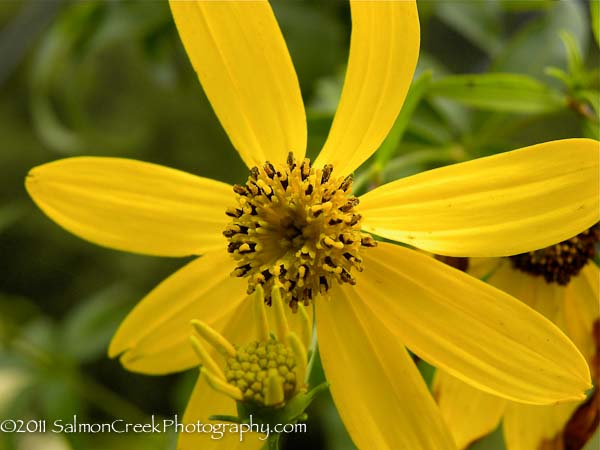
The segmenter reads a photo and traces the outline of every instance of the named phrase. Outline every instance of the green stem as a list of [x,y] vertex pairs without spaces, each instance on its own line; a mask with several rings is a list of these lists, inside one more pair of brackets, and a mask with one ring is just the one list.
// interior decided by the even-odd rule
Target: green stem
[[270,434],[268,439],[267,442],[267,449],[270,450],[279,450],[280,446],[279,446],[281,441],[280,437],[282,436],[278,433],[274,433]]

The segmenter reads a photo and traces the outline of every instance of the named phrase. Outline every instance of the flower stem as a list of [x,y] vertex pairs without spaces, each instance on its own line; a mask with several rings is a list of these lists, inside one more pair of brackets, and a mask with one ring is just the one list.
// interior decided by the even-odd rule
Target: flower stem
[[282,436],[278,433],[274,433],[270,434],[268,439],[267,442],[267,449],[270,450],[279,450],[280,446],[279,446],[281,441],[280,437]]

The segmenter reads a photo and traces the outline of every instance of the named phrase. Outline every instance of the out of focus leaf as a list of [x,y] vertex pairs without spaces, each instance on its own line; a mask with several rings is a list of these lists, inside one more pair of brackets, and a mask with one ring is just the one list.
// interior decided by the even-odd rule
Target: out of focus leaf
[[346,62],[347,52],[345,30],[336,19],[335,10],[338,2],[320,2],[318,8],[306,8],[301,2],[279,1],[270,1],[283,34],[297,73],[303,94],[310,96],[316,81],[332,73]]
[[6,228],[10,226],[19,220],[22,216],[25,211],[25,206],[21,203],[12,203],[0,206],[0,233]]
[[23,327],[26,322],[39,313],[39,309],[32,300],[24,297],[0,293],[0,349],[2,348],[2,344],[9,341]]
[[571,77],[567,72],[556,67],[548,67],[545,69],[545,73],[549,76],[554,78],[558,80],[566,86],[569,86],[571,82]]
[[421,74],[411,85],[401,110],[395,122],[383,143],[381,145],[376,154],[375,159],[376,163],[381,167],[392,157],[400,141],[401,141],[407,126],[416,108],[427,90],[432,78],[432,74],[429,70]]
[[473,112],[471,108],[455,101],[440,97],[430,97],[428,100],[432,108],[445,122],[448,126],[449,129],[453,129],[458,134],[465,134],[470,131],[472,126]]
[[502,74],[460,75],[445,78],[433,83],[429,90],[429,95],[445,97],[475,107],[495,111],[502,111],[522,113],[544,113],[558,110],[566,106],[566,98],[558,92],[554,91],[535,79],[524,75]]
[[328,116],[333,117],[335,113],[341,95],[344,77],[344,73],[342,72],[337,75],[322,78],[317,81],[315,85],[315,92],[308,104],[309,109],[308,109],[307,113],[309,117],[322,116]]
[[104,439],[92,439],[86,442],[85,450],[104,450],[108,449],[115,450],[129,450],[133,449],[140,450],[175,450],[177,437],[175,433],[140,433],[118,434],[113,433],[103,435]]
[[[471,111],[464,106],[452,101],[439,97],[435,98],[429,97],[428,101],[435,113],[446,123],[449,128],[456,128],[459,133],[466,133],[470,129],[471,123]],[[426,52],[421,52],[416,72],[418,75],[428,70],[432,71],[436,78],[440,78],[440,76],[446,76],[451,74],[449,70],[436,58]]]
[[0,367],[0,417],[7,417],[5,414],[6,410],[10,408],[11,402],[19,395],[20,391],[26,387],[30,382],[30,376],[24,369],[16,367]]
[[584,120],[582,128],[583,136],[591,139],[600,140],[600,126],[597,121],[588,120]]
[[[381,172],[380,177],[382,183],[386,183],[395,180],[437,167],[443,166],[463,161],[468,158],[463,148],[457,145],[444,147],[432,147],[414,146],[414,148],[407,148],[402,154],[389,161]],[[406,147],[403,143],[402,147]]]
[[62,350],[66,355],[80,361],[84,362],[97,357],[105,353],[111,338],[129,307],[127,300],[132,295],[130,290],[125,285],[116,285],[100,292],[75,307],[65,319],[61,331],[60,341]]
[[43,412],[44,416],[52,420],[61,420],[72,423],[74,413],[81,417],[84,411],[83,400],[73,388],[68,375],[59,372],[54,368],[50,371],[39,374],[40,378],[35,388],[37,392],[37,400]]
[[596,42],[599,47],[600,45],[600,0],[590,0],[590,7],[591,25]]
[[20,435],[18,450],[71,450],[72,448],[65,437],[61,435],[49,433],[41,433],[37,434],[27,433],[21,436]]
[[579,49],[578,44],[572,34],[566,31],[561,31],[560,36],[567,55],[567,66],[570,72],[573,76],[577,76],[581,72],[583,68],[583,60],[580,48]]
[[499,2],[502,8],[507,11],[511,12],[515,12],[534,11],[547,9],[551,7],[555,0],[500,0]]
[[[77,2],[70,5],[53,25],[35,56],[32,72],[31,91],[31,106],[35,125],[39,134],[48,146],[63,154],[71,154],[83,152],[122,153],[142,145],[148,137],[149,131],[147,121],[140,120],[146,112],[134,98],[134,93],[140,89],[150,90],[154,88],[150,66],[142,62],[143,38],[154,27],[162,27],[163,16],[159,8],[144,8],[138,3],[132,3],[132,7],[138,5],[138,9],[130,11],[129,3]],[[120,64],[115,64],[110,60],[121,53],[123,57]],[[105,84],[110,86],[99,100],[98,93]],[[121,95],[120,90],[125,91],[126,95]]]
[[56,1],[40,2],[32,0],[23,3],[16,16],[4,27],[0,30],[0,86],[19,64],[26,55],[30,48],[58,12],[63,2],[60,0]]
[[331,395],[321,395],[314,403],[319,406],[319,408],[321,419],[324,423],[325,440],[326,444],[325,448],[329,450],[357,450],[346,430],[344,425],[334,404]]
[[423,360],[418,360],[416,365],[424,380],[428,386],[431,386],[435,373],[435,367],[429,364]]
[[590,89],[588,90],[582,90],[578,92],[578,96],[588,102],[598,116],[600,117],[600,90],[594,89]]
[[492,55],[497,54],[502,47],[502,10],[497,2],[492,1],[480,2],[464,2],[442,1],[436,3],[438,18],[474,44],[488,53]]
[[469,450],[505,450],[505,446],[504,441],[502,428],[500,425],[495,431],[488,435],[477,441],[469,447]]
[[407,132],[410,132],[413,136],[427,144],[436,145],[442,145],[447,144],[453,140],[453,133],[433,110],[424,108],[419,108],[415,113],[407,127]]
[[548,11],[529,23],[517,33],[513,37],[498,55],[492,66],[493,71],[503,72],[526,73],[542,80],[545,68],[550,66],[567,67],[567,58],[558,33],[563,30],[569,32],[575,39],[583,53],[585,54],[588,42],[587,19],[581,3],[577,1],[554,1]]

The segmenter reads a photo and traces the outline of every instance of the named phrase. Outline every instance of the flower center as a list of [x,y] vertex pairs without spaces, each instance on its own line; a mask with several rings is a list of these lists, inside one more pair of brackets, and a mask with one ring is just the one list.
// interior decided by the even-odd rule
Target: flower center
[[269,386],[268,379],[276,375],[283,387],[283,402],[288,401],[296,393],[296,375],[295,370],[296,362],[293,351],[289,346],[272,339],[268,341],[256,341],[238,348],[235,356],[228,358],[225,372],[225,376],[228,383],[239,388],[242,393],[244,401],[255,403],[264,406],[268,393]]
[[595,257],[596,245],[600,240],[600,224],[595,225],[574,237],[558,244],[528,253],[516,255],[510,257],[512,263],[515,268],[535,276],[543,276],[548,283],[556,283],[560,285],[567,285],[572,277],[576,276],[587,263],[587,262]]
[[434,255],[435,259],[436,259],[448,265],[464,272],[467,272],[469,268],[469,257],[456,257],[440,255]]
[[252,168],[246,185],[234,185],[234,191],[237,195],[237,205],[225,211],[232,219],[223,233],[229,240],[228,251],[238,263],[232,275],[248,278],[248,293],[252,294],[258,285],[264,286],[266,304],[271,304],[270,292],[273,286],[281,287],[285,300],[294,312],[299,302],[308,305],[317,294],[325,295],[334,282],[356,284],[351,269],[362,271],[362,259],[359,254],[362,247],[374,247],[377,243],[372,237],[360,231],[361,216],[356,211],[359,199],[351,195],[352,178],[331,178],[333,167],[327,164],[321,169],[313,168],[308,158],[298,165],[291,152],[285,165],[275,166],[268,161],[261,167]]

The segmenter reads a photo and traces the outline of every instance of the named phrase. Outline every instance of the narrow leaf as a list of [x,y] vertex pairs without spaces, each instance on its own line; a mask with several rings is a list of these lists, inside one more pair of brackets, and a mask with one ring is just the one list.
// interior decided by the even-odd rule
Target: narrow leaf
[[448,98],[473,107],[489,110],[522,113],[544,113],[558,110],[566,106],[566,100],[564,96],[532,78],[524,75],[503,73],[496,74],[466,75],[449,76],[433,83],[429,89],[429,95]]

